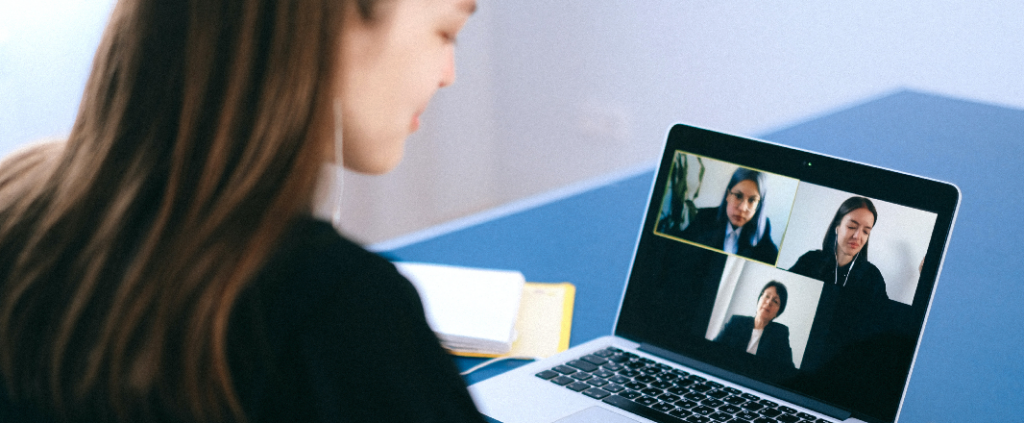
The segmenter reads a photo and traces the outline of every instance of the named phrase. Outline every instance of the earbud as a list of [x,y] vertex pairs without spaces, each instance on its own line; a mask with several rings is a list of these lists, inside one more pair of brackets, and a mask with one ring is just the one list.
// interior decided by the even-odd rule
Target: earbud
[[319,178],[313,200],[314,202],[312,209],[314,217],[329,221],[335,229],[341,232],[341,217],[342,197],[344,182],[342,122],[341,106],[339,100],[335,100],[333,105],[334,121],[334,156],[333,161],[327,161],[321,167]]

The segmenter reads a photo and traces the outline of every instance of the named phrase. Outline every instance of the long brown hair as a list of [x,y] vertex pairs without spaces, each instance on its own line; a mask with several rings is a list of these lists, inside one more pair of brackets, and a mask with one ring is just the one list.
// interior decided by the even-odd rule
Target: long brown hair
[[348,8],[371,20],[373,0],[271,1],[163,1],[120,0],[99,47],[72,132],[63,146],[53,144],[13,157],[0,171],[0,367],[8,393],[18,401],[54,411],[54,417],[67,421],[86,416],[108,420],[245,420],[245,414],[232,384],[225,343],[228,323],[234,301],[263,266],[292,219],[307,211],[320,164],[325,158],[325,127],[329,129],[342,23]]

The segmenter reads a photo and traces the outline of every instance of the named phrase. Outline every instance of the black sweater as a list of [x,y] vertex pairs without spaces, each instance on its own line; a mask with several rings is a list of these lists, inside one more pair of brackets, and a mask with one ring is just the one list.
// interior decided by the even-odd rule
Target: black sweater
[[[414,287],[386,260],[341,237],[330,224],[307,217],[296,220],[263,271],[236,302],[229,328],[228,351],[234,385],[250,422],[466,422],[483,423],[451,358],[444,352],[426,322],[420,299]],[[12,402],[4,386],[0,383],[0,422],[48,422],[47,412]]]
[[235,384],[252,421],[354,422],[482,422],[450,356],[445,354],[426,322],[422,304],[414,287],[386,260],[339,236],[329,223],[311,219],[298,220],[284,240],[278,254],[269,261],[266,270],[240,300],[233,317],[229,348]]

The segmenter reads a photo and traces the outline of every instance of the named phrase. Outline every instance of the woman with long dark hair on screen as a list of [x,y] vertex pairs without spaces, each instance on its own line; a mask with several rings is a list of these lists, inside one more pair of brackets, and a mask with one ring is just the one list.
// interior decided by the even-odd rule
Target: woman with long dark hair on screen
[[0,421],[136,422],[329,421],[481,422],[462,380],[427,325],[417,292],[390,263],[340,236],[328,220],[336,216],[339,166],[366,173],[385,173],[400,161],[403,145],[433,94],[454,79],[454,39],[477,4],[471,0],[146,1],[122,0],[115,7],[94,61],[75,122],[66,142],[39,144],[9,157],[0,168]]
[[738,255],[774,265],[778,255],[778,248],[771,239],[771,224],[765,212],[765,203],[767,194],[766,179],[764,173],[744,168],[738,168],[733,174],[728,184],[718,207],[699,209],[695,219],[681,234],[681,238]]
[[823,281],[846,290],[868,294],[873,297],[887,299],[886,286],[882,274],[868,259],[869,238],[878,218],[877,210],[871,201],[864,197],[850,197],[840,205],[829,225],[822,242],[822,249],[810,251],[802,255],[789,271]]

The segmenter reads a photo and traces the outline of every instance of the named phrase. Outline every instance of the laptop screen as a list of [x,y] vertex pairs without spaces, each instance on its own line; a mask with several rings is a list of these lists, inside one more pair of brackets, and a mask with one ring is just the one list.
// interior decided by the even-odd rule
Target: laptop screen
[[894,421],[903,396],[960,196],[953,185],[763,142],[677,125],[671,131],[654,187],[616,328],[615,334],[782,390],[852,412],[854,416],[869,421]]

